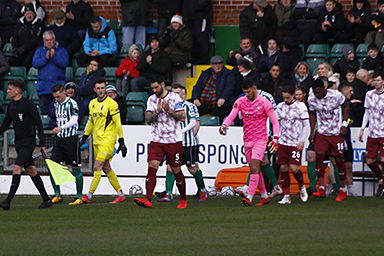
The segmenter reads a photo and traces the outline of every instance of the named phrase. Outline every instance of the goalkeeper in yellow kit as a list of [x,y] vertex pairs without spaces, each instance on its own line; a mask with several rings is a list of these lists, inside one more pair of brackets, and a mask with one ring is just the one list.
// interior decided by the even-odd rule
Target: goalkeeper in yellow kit
[[111,98],[106,96],[106,81],[103,79],[97,79],[94,86],[94,90],[98,97],[90,101],[89,106],[89,119],[87,123],[83,137],[81,138],[80,145],[84,144],[89,135],[92,134],[93,140],[93,146],[95,158],[94,169],[94,176],[87,195],[82,196],[83,203],[89,203],[101,179],[101,174],[103,170],[114,189],[117,191],[117,195],[114,200],[109,203],[111,204],[115,204],[123,202],[126,200],[126,196],[124,195],[115,173],[111,168],[110,162],[113,156],[117,135],[119,146],[116,153],[122,152],[122,156],[125,157],[127,153],[127,149],[124,143],[124,141],[118,104]]

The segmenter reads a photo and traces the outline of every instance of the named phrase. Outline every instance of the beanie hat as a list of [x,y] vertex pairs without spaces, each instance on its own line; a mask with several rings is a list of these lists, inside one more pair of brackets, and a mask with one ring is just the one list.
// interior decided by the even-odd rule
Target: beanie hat
[[36,14],[36,11],[33,4],[31,3],[29,3],[25,5],[24,8],[24,13],[23,11],[24,15],[27,11],[31,11]]
[[116,93],[117,91],[117,90],[115,86],[111,85],[107,85],[106,88],[106,92],[110,91],[111,90],[115,91]]
[[343,46],[342,51],[344,57],[347,57],[350,53],[354,53],[354,51],[352,47],[348,45],[344,45],[346,46]]
[[242,66],[248,70],[251,70],[252,69],[252,65],[253,63],[250,59],[246,57],[243,57],[237,60],[237,65]]
[[181,17],[178,13],[174,15],[171,20],[171,23],[176,22],[182,25],[183,25],[183,20],[182,15]]

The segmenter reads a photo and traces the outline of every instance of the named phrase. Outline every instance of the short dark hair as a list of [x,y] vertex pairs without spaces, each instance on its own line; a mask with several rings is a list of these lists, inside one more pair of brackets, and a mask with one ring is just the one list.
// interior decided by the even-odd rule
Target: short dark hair
[[54,85],[51,89],[52,93],[55,93],[60,91],[60,92],[64,91],[64,86],[61,84],[58,84]]
[[380,76],[383,80],[384,78],[383,73],[381,72],[374,72],[372,75],[372,77],[373,79],[379,77]]
[[282,88],[282,92],[284,93],[288,93],[292,95],[294,95],[296,89],[295,86],[289,85],[284,86]]
[[150,81],[150,83],[154,83],[156,82],[160,84],[164,82],[165,83],[166,83],[165,78],[162,76],[157,76],[153,77]]
[[244,79],[241,83],[242,90],[243,89],[248,89],[254,86],[258,87],[257,86],[257,85],[255,81],[249,78]]
[[14,87],[18,88],[22,91],[25,91],[26,87],[25,89],[25,82],[19,79],[14,79],[16,80],[11,80],[8,82],[8,86],[10,85]]
[[273,63],[269,69],[270,71],[275,65],[275,67],[279,67],[279,68],[281,72],[281,67],[278,63],[274,63],[274,65]]
[[321,87],[325,87],[325,85],[323,79],[322,80],[320,76],[319,78],[318,78],[312,82],[312,86],[311,84],[312,89],[320,88]]
[[106,78],[100,77],[96,79],[94,83],[94,86],[97,84],[105,83],[103,84],[107,85],[107,81],[104,79]]
[[339,87],[338,90],[341,91],[346,88],[353,87],[352,84],[346,82],[342,82]]
[[90,19],[90,23],[94,24],[100,22],[102,22],[101,18],[98,16],[94,16]]
[[370,50],[374,50],[379,51],[379,49],[377,45],[375,44],[369,44],[368,47],[368,52]]
[[172,89],[181,89],[187,91],[185,86],[182,85],[178,83],[174,83],[173,85],[172,83]]
[[348,68],[346,72],[346,75],[348,73],[352,73],[356,74],[356,70],[355,70]]

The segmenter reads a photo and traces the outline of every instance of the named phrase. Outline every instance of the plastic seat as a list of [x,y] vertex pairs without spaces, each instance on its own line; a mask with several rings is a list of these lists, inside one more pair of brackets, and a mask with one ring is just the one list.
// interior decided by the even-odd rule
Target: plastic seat
[[220,120],[218,116],[201,116],[200,119],[200,125],[203,126],[219,126],[220,124]]
[[359,58],[363,58],[367,57],[368,53],[368,48],[369,44],[361,43],[363,44],[359,44],[356,49],[356,56]]
[[128,125],[129,124],[134,124],[143,123],[144,121],[144,114],[145,110],[144,106],[140,105],[131,104],[127,104],[127,113],[126,117]]
[[48,128],[50,120],[50,117],[47,115],[40,115],[40,117],[42,121],[43,126],[44,128]]
[[115,72],[117,69],[117,67],[104,67],[106,74],[105,73],[105,78],[108,82],[109,81],[115,82],[116,80]]
[[9,79],[7,80],[17,79],[26,80],[27,76],[26,75],[26,68],[21,66],[11,66],[9,71],[4,77],[3,75],[3,79]]
[[71,67],[66,67],[65,73],[66,81],[72,81],[73,79],[73,68]]
[[334,58],[339,58],[343,56],[343,47],[347,45],[353,48],[353,44],[336,44],[332,47],[331,52],[329,57]]
[[3,53],[5,57],[11,57],[13,54],[13,49],[11,43],[6,43],[3,48]]
[[323,62],[326,60],[323,58],[309,58],[307,59],[306,60],[306,61],[309,67],[309,74],[313,74],[316,70],[317,72],[317,67],[319,63]]
[[76,69],[74,79],[76,81],[80,81],[82,75],[86,72],[86,68],[84,67],[80,67]]
[[31,67],[28,72],[27,76],[27,80],[37,80],[38,76],[38,70],[36,69],[37,68]]
[[129,92],[126,97],[126,103],[140,103],[144,104],[145,107],[148,99],[148,94],[145,92]]
[[327,44],[312,44],[308,46],[305,56],[308,58],[322,58],[327,59],[329,56],[329,45]]
[[26,89],[28,97],[34,92],[36,92],[37,82],[36,80],[30,80],[28,81],[27,81],[26,85]]

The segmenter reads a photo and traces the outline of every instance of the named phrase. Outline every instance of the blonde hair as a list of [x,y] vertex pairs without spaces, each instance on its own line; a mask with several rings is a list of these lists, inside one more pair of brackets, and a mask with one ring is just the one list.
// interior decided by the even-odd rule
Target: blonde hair
[[133,44],[129,47],[128,51],[128,55],[131,59],[133,52],[133,51],[137,50],[139,53],[140,55],[140,50],[138,46],[134,44]]
[[304,61],[299,61],[301,62],[298,62],[294,69],[295,74],[296,73],[300,66],[303,65],[307,68],[309,74],[309,67],[308,63]]

